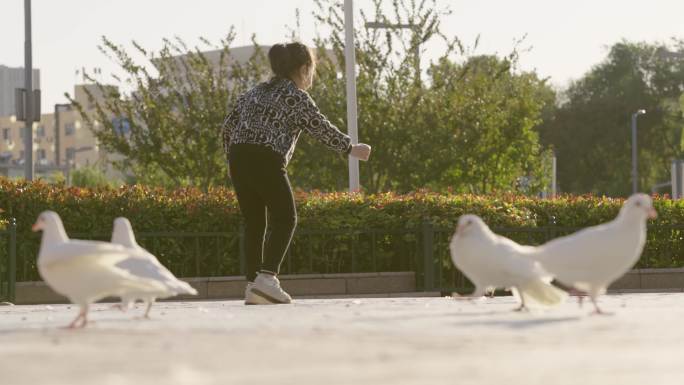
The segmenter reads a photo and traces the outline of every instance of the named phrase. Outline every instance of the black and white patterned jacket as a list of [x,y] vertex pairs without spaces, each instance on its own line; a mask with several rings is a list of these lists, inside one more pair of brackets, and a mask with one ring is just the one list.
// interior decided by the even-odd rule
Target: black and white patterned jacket
[[341,153],[349,153],[351,146],[351,138],[340,131],[321,113],[313,100],[308,93],[300,89],[289,79],[274,78],[268,82],[262,83],[240,96],[234,108],[226,117],[223,124],[223,132],[224,148],[227,158],[229,154],[231,144],[247,143],[267,146],[285,158],[285,165],[290,161],[300,134],[305,131],[328,147]]

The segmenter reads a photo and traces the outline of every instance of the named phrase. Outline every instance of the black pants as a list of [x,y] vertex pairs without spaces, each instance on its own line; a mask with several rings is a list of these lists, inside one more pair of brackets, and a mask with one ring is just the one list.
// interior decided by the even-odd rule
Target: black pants
[[[283,260],[292,238],[297,220],[295,204],[283,157],[265,146],[246,144],[235,144],[230,147],[229,165],[231,177],[236,193],[241,212],[245,221],[246,276],[249,281],[254,281],[258,272],[263,271],[278,274]],[[270,233],[265,241],[267,222]]]

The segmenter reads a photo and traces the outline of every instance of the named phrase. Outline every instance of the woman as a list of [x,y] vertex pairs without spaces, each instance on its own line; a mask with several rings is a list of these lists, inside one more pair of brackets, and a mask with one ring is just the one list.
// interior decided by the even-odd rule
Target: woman
[[[291,297],[281,287],[277,275],[296,226],[296,212],[293,194],[286,171],[286,167],[293,153],[301,131],[307,132],[332,150],[353,156],[365,161],[370,156],[371,147],[365,144],[352,144],[349,137],[341,132],[322,115],[313,100],[306,91],[312,84],[316,61],[308,47],[300,43],[275,44],[269,51],[269,60],[274,76],[270,81],[258,85],[238,98],[237,104],[224,121],[223,138],[231,176],[242,215],[245,221],[245,241],[247,285],[245,293],[245,304],[291,303]],[[271,234],[264,243],[267,223],[267,214]]]

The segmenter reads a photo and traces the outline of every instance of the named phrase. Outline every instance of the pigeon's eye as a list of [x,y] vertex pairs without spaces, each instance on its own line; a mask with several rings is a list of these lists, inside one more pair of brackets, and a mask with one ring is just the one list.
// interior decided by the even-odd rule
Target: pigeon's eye
[[471,225],[472,224],[472,220],[468,220],[466,223],[466,225]]
[[641,202],[638,202],[638,201],[634,204],[638,207],[640,207],[641,206]]

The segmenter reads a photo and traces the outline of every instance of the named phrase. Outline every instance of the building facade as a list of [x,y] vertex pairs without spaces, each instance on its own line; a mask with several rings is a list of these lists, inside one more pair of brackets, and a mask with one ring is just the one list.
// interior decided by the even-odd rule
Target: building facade
[[[33,146],[36,177],[46,177],[57,171],[61,172],[66,176],[74,169],[85,166],[97,166],[111,179],[122,179],[123,175],[112,166],[112,161],[124,159],[121,154],[107,153],[99,144],[92,131],[82,119],[79,112],[74,107],[64,106],[59,107],[59,128],[55,127],[56,119],[54,107],[45,105],[42,110],[41,120],[33,123]],[[19,177],[24,175],[24,137],[25,123],[17,121],[14,115],[14,88],[23,87],[23,69],[0,66],[0,84],[0,108],[4,106],[5,110],[0,109],[0,122],[0,175]],[[89,84],[75,85],[73,97],[88,113],[94,113],[94,103],[89,102],[88,92],[97,100],[101,100],[100,92],[96,85]],[[233,63],[246,64],[255,53],[255,46],[231,47],[230,52]],[[201,52],[213,66],[219,66],[221,50]],[[128,130],[128,122],[124,119],[112,118],[125,136]],[[39,71],[34,69],[34,88],[39,89]],[[266,54],[271,46],[260,46],[261,51]],[[262,80],[266,80],[271,75],[266,71]],[[98,130],[99,122],[95,121],[93,129]],[[179,63],[184,56],[178,56]]]
[[[111,167],[112,154],[108,154],[100,146],[93,133],[82,120],[79,111],[72,107],[59,107],[59,130],[55,127],[56,119],[53,105],[50,112],[42,114],[40,121],[33,124],[33,157],[37,176],[46,176],[52,173],[59,171],[66,175],[72,170],[84,166],[96,166],[102,169],[111,178],[120,177],[119,173]],[[24,154],[24,140],[25,122],[18,122],[13,115],[0,117],[0,165],[4,166],[6,176],[23,176]],[[88,110],[92,110],[93,106],[89,101],[86,90],[90,90],[96,98],[99,90],[93,85],[76,85],[74,92],[74,99]],[[99,123],[95,121],[96,128]]]

